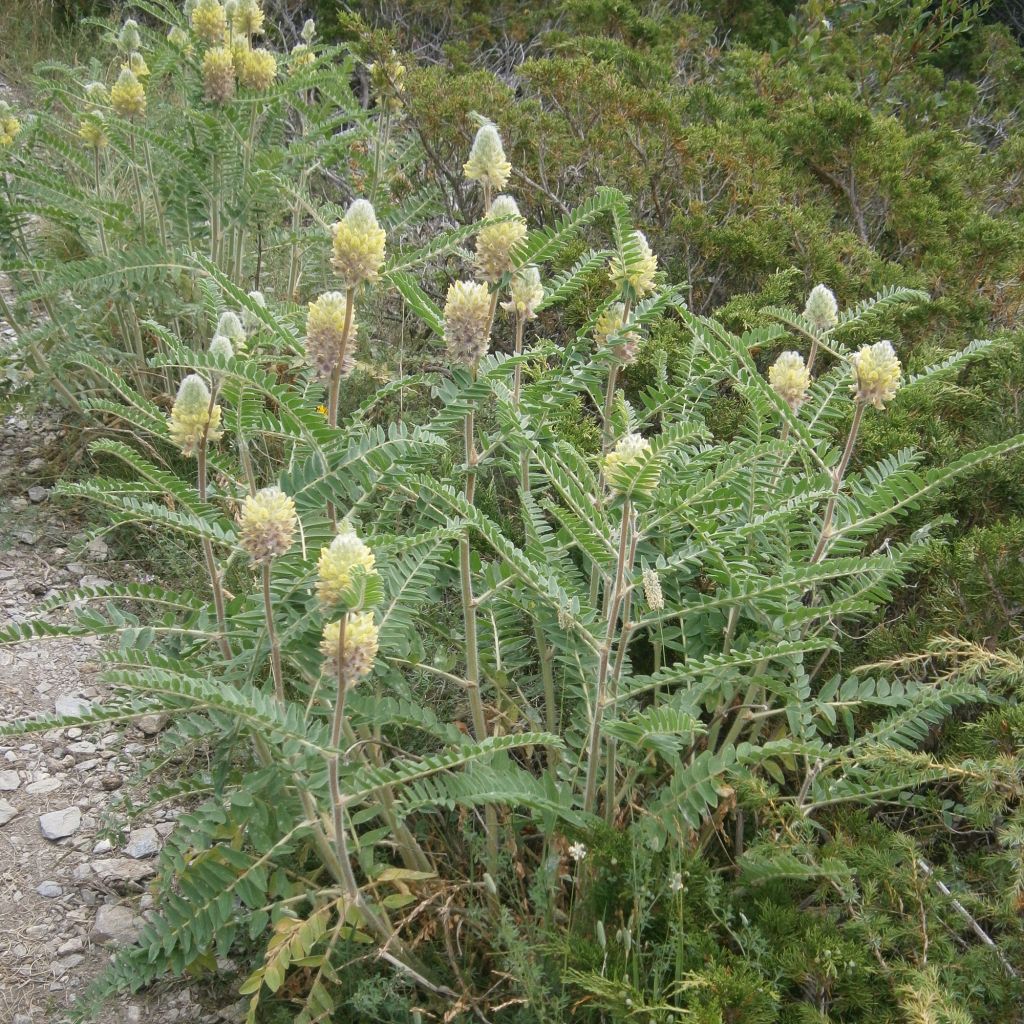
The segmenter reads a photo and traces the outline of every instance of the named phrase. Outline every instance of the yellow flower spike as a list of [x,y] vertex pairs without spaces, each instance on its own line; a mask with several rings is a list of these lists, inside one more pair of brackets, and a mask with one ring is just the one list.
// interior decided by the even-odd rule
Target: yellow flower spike
[[657,271],[658,263],[657,257],[653,253],[643,232],[634,230],[631,245],[632,251],[629,266],[618,253],[613,259],[609,269],[609,276],[614,286],[621,288],[624,284],[628,284],[637,298],[641,298],[654,290],[654,277]]
[[289,70],[293,72],[313,64],[315,60],[315,56],[313,52],[307,44],[301,43],[294,46],[289,56]]
[[[346,621],[342,666],[343,674],[348,684],[353,685],[368,676],[372,670],[379,646],[379,633],[371,611],[350,615]],[[340,620],[325,625],[320,646],[325,659],[325,668],[330,675],[337,675],[338,669],[337,657],[340,632]]]
[[496,191],[504,188],[508,181],[511,173],[511,165],[506,156],[501,138],[496,127],[492,124],[484,124],[477,132],[467,161],[463,166],[465,177],[469,180],[486,184]]
[[629,433],[620,438],[613,449],[604,456],[603,465],[606,479],[611,490],[618,493],[624,493],[628,488],[630,482],[626,471],[638,465],[646,459],[651,451],[650,442],[639,434]]
[[380,106],[384,111],[392,112],[401,107],[405,88],[404,80],[406,69],[398,60],[396,52],[392,50],[388,59],[370,64],[368,70],[372,88]]
[[0,107],[0,146],[11,146],[21,130],[21,122],[10,111],[11,108],[4,102]]
[[643,588],[646,602],[651,609],[656,611],[664,609],[664,598],[661,583],[657,572],[649,567],[644,569],[642,574]]
[[514,199],[506,195],[500,195],[494,199],[477,237],[475,262],[478,275],[485,282],[493,283],[512,270],[513,249],[527,236],[527,226]]
[[231,50],[223,45],[209,49],[205,54],[202,63],[202,72],[205,99],[220,106],[231,100],[235,93],[235,69]]
[[82,119],[79,125],[78,134],[79,138],[94,149],[103,149],[108,143],[105,122],[100,112],[92,112]]
[[137,22],[133,19],[127,19],[123,24],[117,39],[118,48],[123,52],[128,52],[139,49],[142,45],[142,41]]
[[258,0],[239,0],[237,9],[232,18],[232,26],[235,31],[251,36],[263,34],[264,30],[265,15]]
[[836,299],[831,290],[823,284],[819,284],[813,288],[808,297],[803,314],[820,334],[825,334],[838,324],[838,307]]
[[385,259],[386,234],[380,227],[373,206],[366,199],[357,199],[351,203],[344,217],[334,228],[332,265],[335,272],[347,287],[355,287],[363,283],[376,281]]
[[190,38],[187,32],[178,26],[173,26],[168,30],[167,39],[170,44],[180,51],[186,53],[191,51],[191,45]]
[[143,78],[149,75],[150,71],[141,53],[137,51],[132,51],[128,56],[126,62],[122,65],[122,69],[127,69],[131,71],[139,78]]
[[224,8],[218,0],[200,0],[192,10],[190,22],[193,32],[202,40],[211,45],[217,44],[224,39],[227,28],[227,20]]
[[318,561],[318,580],[316,586],[317,594],[321,603],[328,608],[336,604],[345,590],[351,585],[356,568],[360,568],[367,573],[375,573],[375,557],[373,552],[356,534],[350,523],[342,523],[339,532],[330,545],[322,548]]
[[[325,379],[330,378],[341,359],[341,376],[346,379],[354,367],[354,359],[351,354],[357,327],[354,316],[350,324],[348,338],[345,338],[346,296],[340,292],[326,292],[309,304],[307,318],[306,352],[309,363],[317,374]],[[347,342],[347,350],[342,354],[342,342]]]
[[297,526],[297,515],[294,500],[275,485],[261,490],[244,500],[239,526],[239,544],[253,562],[260,563],[285,555],[292,547]]
[[799,353],[792,351],[782,352],[768,372],[768,377],[771,387],[789,406],[795,414],[806,399],[811,379],[803,358]]
[[531,320],[537,317],[537,308],[545,296],[541,282],[539,269],[531,264],[515,273],[509,287],[510,297],[501,307],[508,312],[520,316],[525,320]]
[[884,409],[884,403],[893,399],[902,383],[902,366],[890,341],[884,340],[872,345],[864,345],[851,358],[856,382],[850,386],[857,401],[871,404],[878,410]]
[[472,368],[488,350],[490,338],[490,318],[491,296],[486,286],[477,282],[459,281],[449,287],[444,308],[444,336],[450,361]]
[[126,119],[142,118],[146,112],[146,97],[144,88],[135,73],[126,68],[121,70],[119,77],[110,91],[110,102],[115,113]]
[[[609,305],[599,316],[594,327],[595,340],[601,345],[607,344],[612,336],[621,330],[626,306],[621,302],[616,302]],[[611,349],[614,355],[625,364],[631,363],[636,359],[642,339],[639,333],[632,331],[619,336],[619,340]]]
[[239,83],[242,87],[260,92],[267,90],[273,82],[277,73],[277,62],[275,56],[263,47],[250,50],[245,50],[240,57],[238,65],[238,75]]
[[168,423],[170,437],[180,448],[183,455],[194,456],[204,439],[211,441],[219,439],[223,432],[219,427],[221,416],[221,406],[212,403],[211,393],[205,381],[199,375],[191,374],[184,378],[179,388]]

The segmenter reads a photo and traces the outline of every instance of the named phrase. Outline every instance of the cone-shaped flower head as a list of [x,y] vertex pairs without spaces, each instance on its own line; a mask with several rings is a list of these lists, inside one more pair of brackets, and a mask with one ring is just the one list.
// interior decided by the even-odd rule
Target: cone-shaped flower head
[[304,23],[301,32],[301,37],[306,44],[311,44],[316,34],[316,24],[313,18],[309,18]]
[[272,486],[261,490],[245,499],[240,517],[239,544],[254,562],[261,563],[287,554],[292,545],[297,525],[297,516],[294,501],[278,487]]
[[198,37],[207,43],[212,45],[224,40],[227,27],[227,19],[225,11],[219,0],[199,0],[192,11],[190,21],[192,29]]
[[133,51],[128,54],[127,61],[121,66],[130,70],[140,79],[149,75],[150,71],[141,52],[137,51]]
[[609,269],[610,279],[615,286],[621,288],[624,284],[628,284],[637,298],[641,298],[654,290],[654,278],[658,265],[657,257],[652,251],[643,232],[635,230],[624,246],[624,253],[615,255]]
[[823,284],[818,284],[812,289],[807,300],[803,314],[812,324],[817,331],[823,334],[833,329],[838,322],[838,307],[836,299],[831,290]]
[[238,62],[238,78],[242,87],[256,91],[264,91],[269,88],[277,74],[277,62],[274,54],[263,48],[256,48],[249,50],[243,50]]
[[265,15],[258,0],[239,0],[232,18],[232,27],[234,31],[249,36],[263,34]]
[[168,42],[178,50],[184,52],[190,48],[190,38],[187,32],[179,26],[172,26],[168,31],[167,36]]
[[653,568],[648,567],[643,570],[642,576],[645,599],[649,607],[655,611],[664,609],[664,598],[659,576]]
[[133,19],[127,19],[122,26],[117,39],[118,48],[123,52],[127,52],[140,49],[142,43],[141,36],[138,27],[138,23]]
[[225,46],[217,46],[209,49],[204,55],[202,63],[202,73],[205,99],[216,104],[224,104],[231,100],[235,93],[235,69],[231,49]]
[[528,265],[515,273],[509,286],[510,298],[501,305],[503,309],[526,320],[532,320],[537,316],[536,310],[545,296],[539,270],[535,265]]
[[612,491],[624,491],[629,487],[628,470],[645,460],[651,450],[651,446],[647,439],[636,433],[628,433],[618,440],[614,448],[605,455],[603,465],[605,476]]
[[232,359],[234,355],[234,347],[230,339],[224,334],[216,333],[212,339],[208,350],[210,355],[219,358],[224,361],[228,361]]
[[307,44],[300,43],[294,46],[289,55],[289,67],[291,71],[295,71],[313,64],[315,60],[315,56],[313,52]]
[[107,87],[103,82],[97,81],[92,81],[85,85],[84,90],[86,98],[93,104],[104,104],[108,102],[110,97]]
[[226,311],[219,316],[216,333],[226,336],[232,343],[235,348],[240,350],[244,349],[247,338],[245,329],[238,315],[231,311]]
[[499,195],[494,200],[477,237],[475,261],[478,275],[484,282],[496,282],[512,269],[512,258],[514,247],[526,237],[527,226],[514,199],[506,195]]
[[97,150],[105,147],[108,143],[105,121],[101,112],[93,111],[88,114],[80,121],[78,135],[86,144]]
[[221,406],[212,403],[211,393],[205,381],[199,375],[191,374],[184,378],[179,388],[169,420],[169,431],[171,439],[181,448],[182,454],[187,456],[194,455],[204,439],[212,441],[223,435],[219,427],[221,416]]
[[350,523],[343,523],[330,545],[322,548],[318,562],[318,581],[316,585],[317,594],[321,603],[328,608],[334,606],[340,599],[344,591],[352,584],[355,573],[360,569],[368,574],[375,573],[375,556],[371,549],[359,539]]
[[120,74],[110,92],[110,100],[113,110],[120,116],[127,119],[132,119],[145,116],[146,110],[146,97],[144,88],[135,73],[126,68],[121,70]]
[[[249,309],[243,306],[241,313],[242,323],[246,332],[251,332],[259,330],[263,325],[263,320]],[[266,308],[266,299],[262,292],[257,290],[253,290],[248,293],[248,298],[256,305],[261,308]]]
[[15,117],[9,104],[4,101],[0,101],[0,146],[10,146],[21,130],[20,121]]
[[794,351],[786,351],[781,354],[768,370],[768,377],[771,387],[789,406],[794,413],[800,408],[806,398],[811,379],[803,358],[800,354]]
[[618,334],[616,343],[611,348],[612,353],[624,364],[632,363],[636,359],[642,339],[641,335],[635,331],[619,334],[622,329],[626,306],[621,302],[613,302],[599,316],[594,327],[595,340],[601,345],[607,344],[612,336]]
[[469,157],[463,168],[466,179],[489,185],[496,191],[504,188],[510,178],[511,166],[506,157],[501,138],[496,127],[489,123],[480,127],[476,134]]
[[[350,687],[370,674],[378,651],[379,636],[372,612],[363,612],[349,615],[346,621],[342,659],[342,675]],[[336,676],[338,671],[338,651],[340,632],[340,621],[325,624],[320,647],[325,659],[325,668],[329,675]]]
[[362,283],[376,281],[385,259],[385,231],[380,228],[373,206],[366,199],[356,199],[349,207],[344,217],[334,228],[332,267],[347,287],[356,287]]
[[878,409],[884,409],[884,403],[893,399],[902,382],[902,367],[890,341],[884,340],[872,345],[864,345],[851,358],[855,376],[855,382],[851,387],[857,401],[871,404]]
[[491,314],[490,308],[491,296],[486,286],[477,282],[459,281],[449,286],[444,309],[444,336],[450,361],[469,367],[473,367],[488,350],[490,338]]
[[342,378],[348,377],[354,366],[354,360],[350,353],[356,332],[356,323],[353,315],[346,335],[345,331],[347,302],[346,294],[339,292],[326,292],[309,304],[307,319],[306,352],[309,363],[318,375],[324,378],[330,378],[340,363]]

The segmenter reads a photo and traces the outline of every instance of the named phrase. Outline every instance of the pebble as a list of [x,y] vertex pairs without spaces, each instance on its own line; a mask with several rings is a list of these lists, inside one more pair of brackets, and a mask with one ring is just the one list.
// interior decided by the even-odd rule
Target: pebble
[[58,898],[63,895],[63,888],[55,881],[49,880],[41,883],[36,890],[40,896],[51,899]]
[[0,826],[5,825],[21,812],[15,807],[5,800],[0,798]]
[[152,825],[131,830],[124,852],[133,859],[141,859],[154,856],[160,850],[160,841],[156,830]]
[[62,695],[56,699],[55,704],[56,714],[61,716],[78,717],[88,712],[92,708],[92,703],[85,699],[70,695]]
[[38,485],[34,485],[28,489],[27,494],[30,501],[34,503],[39,503],[43,502],[47,499],[49,492],[47,488]]
[[46,777],[29,783],[25,788],[27,793],[38,795],[46,794],[55,791],[61,787],[61,781],[54,777]]
[[99,909],[90,936],[93,942],[100,944],[115,943],[119,945],[134,943],[142,929],[142,920],[130,908],[115,904],[103,904]]
[[20,787],[21,781],[18,772],[14,770],[2,770],[0,773],[0,792],[11,792],[16,790]]
[[[163,730],[169,722],[169,716],[166,712],[142,716],[135,722],[144,735],[149,736],[155,735]],[[129,752],[129,748],[127,746],[124,751]]]
[[54,841],[73,835],[81,825],[81,812],[77,805],[43,814],[39,818],[40,829],[45,838]]

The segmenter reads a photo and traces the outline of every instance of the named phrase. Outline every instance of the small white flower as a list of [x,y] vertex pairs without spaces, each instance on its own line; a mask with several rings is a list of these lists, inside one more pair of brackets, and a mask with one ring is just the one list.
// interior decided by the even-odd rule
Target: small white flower
[[578,863],[585,858],[587,851],[586,845],[581,842],[576,842],[569,846],[568,852],[572,859]]

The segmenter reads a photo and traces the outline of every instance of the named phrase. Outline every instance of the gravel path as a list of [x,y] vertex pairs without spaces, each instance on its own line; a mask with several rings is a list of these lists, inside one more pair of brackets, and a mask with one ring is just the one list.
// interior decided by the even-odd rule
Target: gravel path
[[[154,717],[123,729],[69,729],[0,740],[0,1021],[11,1024],[58,1022],[109,962],[111,949],[133,940],[153,899],[145,892],[162,841],[174,827],[175,811],[158,809],[126,833],[118,828],[112,806],[140,759],[150,751],[164,723]],[[129,567],[110,563],[106,543],[91,541],[49,501],[48,456],[63,448],[60,428],[45,429],[16,415],[0,425],[0,625],[37,617],[42,600],[60,590],[130,576]],[[72,713],[102,695],[97,678],[98,639],[49,640],[0,649],[0,722],[42,713]],[[219,1018],[202,1012],[189,989],[180,985],[109,1006],[97,1019],[101,1024],[199,1022]]]

